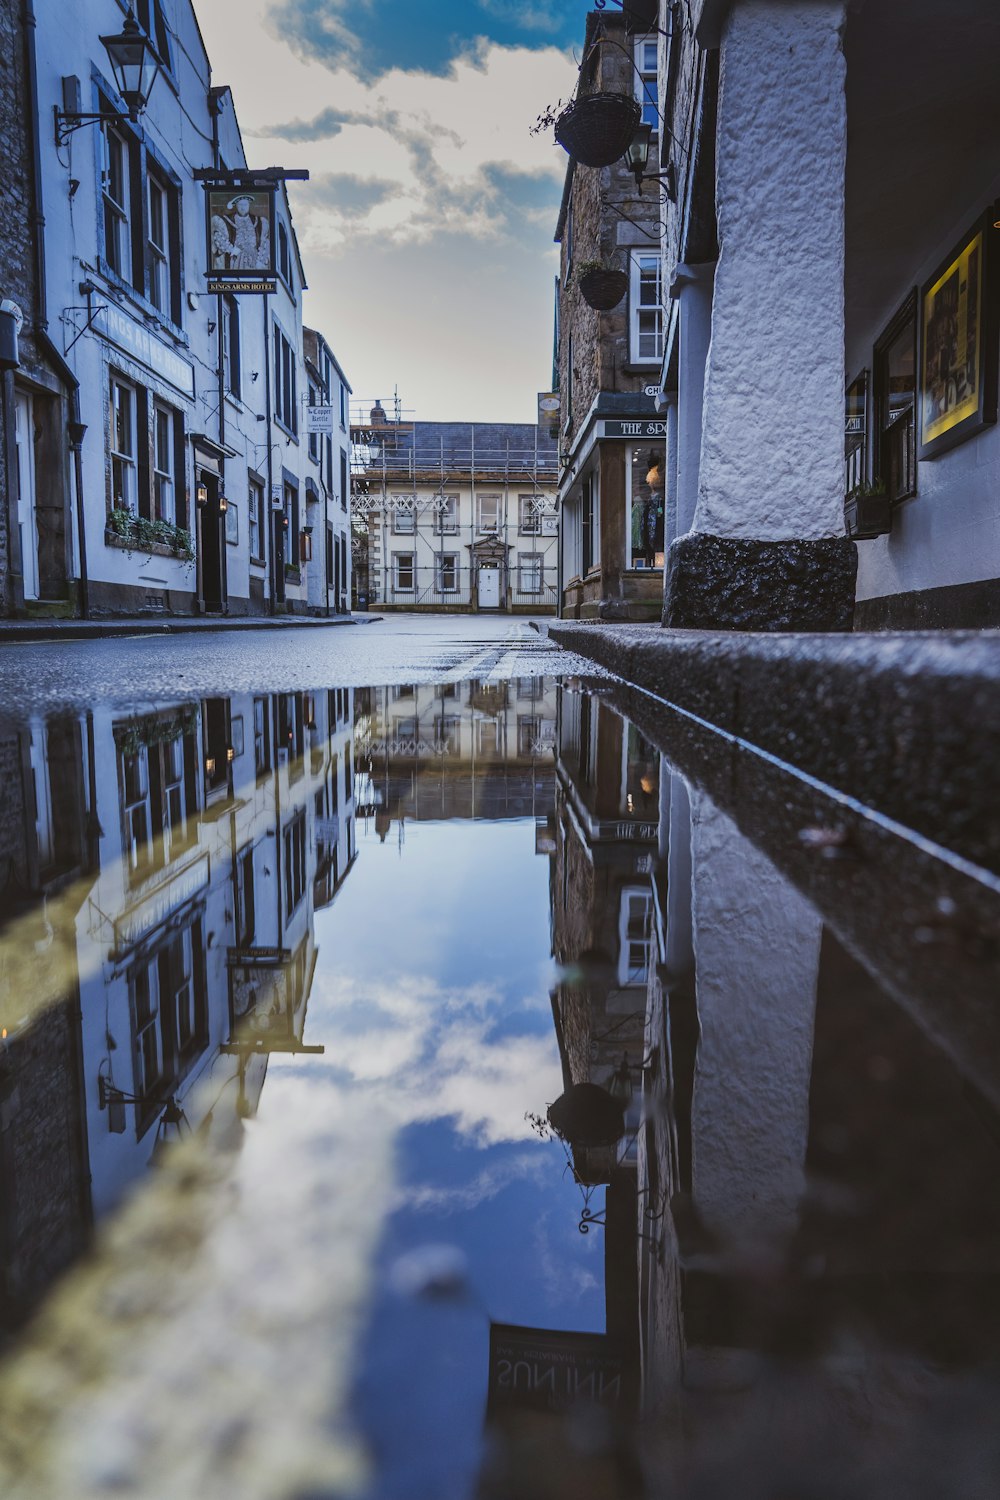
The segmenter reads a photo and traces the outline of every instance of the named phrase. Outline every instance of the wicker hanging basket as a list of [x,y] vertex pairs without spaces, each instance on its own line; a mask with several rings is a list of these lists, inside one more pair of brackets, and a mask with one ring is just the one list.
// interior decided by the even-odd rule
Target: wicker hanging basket
[[575,162],[585,166],[597,168],[611,165],[622,157],[631,143],[641,117],[640,105],[632,96],[624,93],[601,92],[583,96],[571,102],[559,115],[554,128],[555,138]]
[[578,283],[581,295],[588,306],[599,311],[609,311],[618,306],[625,295],[628,285],[628,276],[622,271],[611,269],[596,269],[587,271],[579,276]]

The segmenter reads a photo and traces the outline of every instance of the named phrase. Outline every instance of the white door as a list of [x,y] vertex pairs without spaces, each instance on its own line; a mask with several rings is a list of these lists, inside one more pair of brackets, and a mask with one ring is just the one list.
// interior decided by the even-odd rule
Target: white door
[[480,565],[478,572],[478,603],[480,609],[499,608],[500,604],[500,567]]
[[17,391],[15,434],[16,438],[17,514],[22,562],[24,597],[28,599],[38,599],[38,575],[37,532],[35,516],[35,449],[32,401],[30,394]]

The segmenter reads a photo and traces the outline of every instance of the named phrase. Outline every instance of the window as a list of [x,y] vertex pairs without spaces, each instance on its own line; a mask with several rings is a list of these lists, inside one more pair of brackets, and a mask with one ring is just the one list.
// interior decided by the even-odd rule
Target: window
[[659,130],[657,74],[657,40],[644,38],[635,41],[635,70],[633,74],[635,95],[641,106],[643,123],[648,124],[654,132]]
[[519,495],[518,499],[519,507],[519,531],[523,534],[537,535],[542,533],[542,508],[545,504],[543,497],[531,495]]
[[658,363],[663,354],[663,313],[662,304],[661,261],[658,253],[632,251],[630,268],[630,359],[636,363]]
[[347,413],[346,388],[342,382],[338,382],[339,398],[339,406],[340,426],[346,430],[347,424]]
[[393,534],[413,534],[416,529],[415,497],[394,496],[392,528]]
[[[157,739],[165,722],[154,717],[141,723],[138,729],[116,730],[126,869],[130,883],[136,884],[167,864],[191,844],[194,834],[193,819],[196,807],[193,739],[179,732],[169,739]],[[134,744],[136,738],[150,743]]]
[[438,593],[457,591],[458,587],[458,556],[454,554],[441,554],[435,558],[435,586]]
[[278,743],[281,749],[287,751],[289,759],[289,779],[293,780],[302,775],[304,767],[305,733],[305,724],[302,697],[296,694],[284,694],[278,698]]
[[297,371],[295,350],[276,324],[274,330],[275,416],[290,433],[297,434]]
[[284,875],[286,920],[290,916],[303,897],[306,881],[306,827],[304,811],[300,811],[284,832]]
[[624,986],[645,986],[648,979],[651,947],[650,928],[652,897],[649,891],[638,889],[626,889],[622,891],[620,924],[619,981]]
[[[103,159],[102,182],[104,237],[104,255],[108,265],[115,274],[126,281],[133,281],[132,228],[133,223],[132,186],[137,164],[133,159],[133,142],[112,124],[103,125]],[[101,109],[110,108],[102,98]]]
[[477,500],[478,510],[478,532],[499,532],[501,524],[501,497],[497,495],[480,495]]
[[248,480],[248,512],[249,554],[252,559],[262,559],[262,519],[264,511],[264,482],[252,476]]
[[626,565],[634,569],[664,567],[664,528],[665,456],[662,449],[635,446],[627,449],[626,462],[630,522]]
[[255,769],[258,778],[270,771],[271,767],[269,708],[269,699],[259,697],[254,699],[253,712]]
[[277,234],[277,265],[279,273],[294,296],[294,289],[292,283],[292,271],[289,238],[285,225],[279,220]]
[[112,507],[127,511],[138,515],[137,459],[137,394],[134,388],[112,375],[110,387],[111,439],[110,445],[111,461]]
[[169,216],[167,192],[164,186],[151,171],[148,175],[148,239],[149,261],[149,299],[158,310],[169,315],[171,311],[171,284]]
[[845,403],[845,494],[849,494],[856,488],[866,482],[867,473],[867,370],[847,388]]
[[177,459],[176,422],[177,414],[167,407],[155,402],[153,408],[153,519],[172,523],[176,523],[176,463]]
[[286,542],[285,559],[285,566],[297,566],[299,550],[299,494],[297,485],[287,481],[283,485],[283,510]]
[[875,345],[873,375],[875,439],[875,475],[884,482],[889,499],[893,501],[909,498],[916,492],[915,419],[916,327],[916,296],[914,292],[906,301]]
[[584,577],[595,567],[595,544],[598,529],[597,492],[594,474],[589,474],[583,479],[581,500],[582,514],[582,568]]
[[541,733],[541,720],[535,716],[527,716],[519,715],[517,719],[518,751],[518,756],[524,758],[530,758]]
[[518,590],[523,593],[541,593],[543,586],[543,575],[544,571],[543,556],[539,554],[519,554],[518,565]]
[[460,736],[461,718],[456,715],[444,715],[434,719],[432,731],[434,748],[440,754],[458,755],[460,748]]
[[171,65],[168,31],[161,7],[161,0],[137,0],[135,7],[135,17],[153,45],[162,63],[169,69]]
[[241,392],[241,347],[239,301],[237,297],[227,294],[223,298],[223,328],[222,332],[224,379],[225,390],[239,399]]
[[339,451],[340,477],[340,508],[346,512],[348,505],[349,488],[347,452],[342,448]]
[[453,493],[435,496],[434,525],[434,534],[453,534],[458,532],[458,496]]
[[397,592],[408,592],[414,590],[414,571],[415,553],[393,553],[394,577],[394,587]]
[[476,721],[477,737],[477,755],[495,755],[502,752],[502,721],[497,718],[485,718]]

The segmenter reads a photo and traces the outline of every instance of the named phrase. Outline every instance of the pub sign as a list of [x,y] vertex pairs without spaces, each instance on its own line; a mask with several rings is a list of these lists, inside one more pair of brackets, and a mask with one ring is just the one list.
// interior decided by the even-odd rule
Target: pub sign
[[208,291],[240,294],[269,293],[275,291],[275,189],[272,183],[241,182],[237,185],[214,182],[206,185],[206,213],[208,240]]

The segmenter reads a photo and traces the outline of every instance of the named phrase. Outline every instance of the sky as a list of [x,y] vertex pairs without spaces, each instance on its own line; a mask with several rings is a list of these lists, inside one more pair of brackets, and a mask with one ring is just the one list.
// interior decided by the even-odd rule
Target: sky
[[533,137],[529,130],[543,108],[572,93],[589,0],[194,0],[217,84],[231,85],[250,164],[305,167],[312,173],[308,184],[290,184],[290,195],[307,277],[305,319],[324,333],[353,387],[356,400],[391,399],[396,386],[402,407],[420,420],[535,421],[535,394],[550,387],[556,249],[553,238],[567,159],[549,132]]

